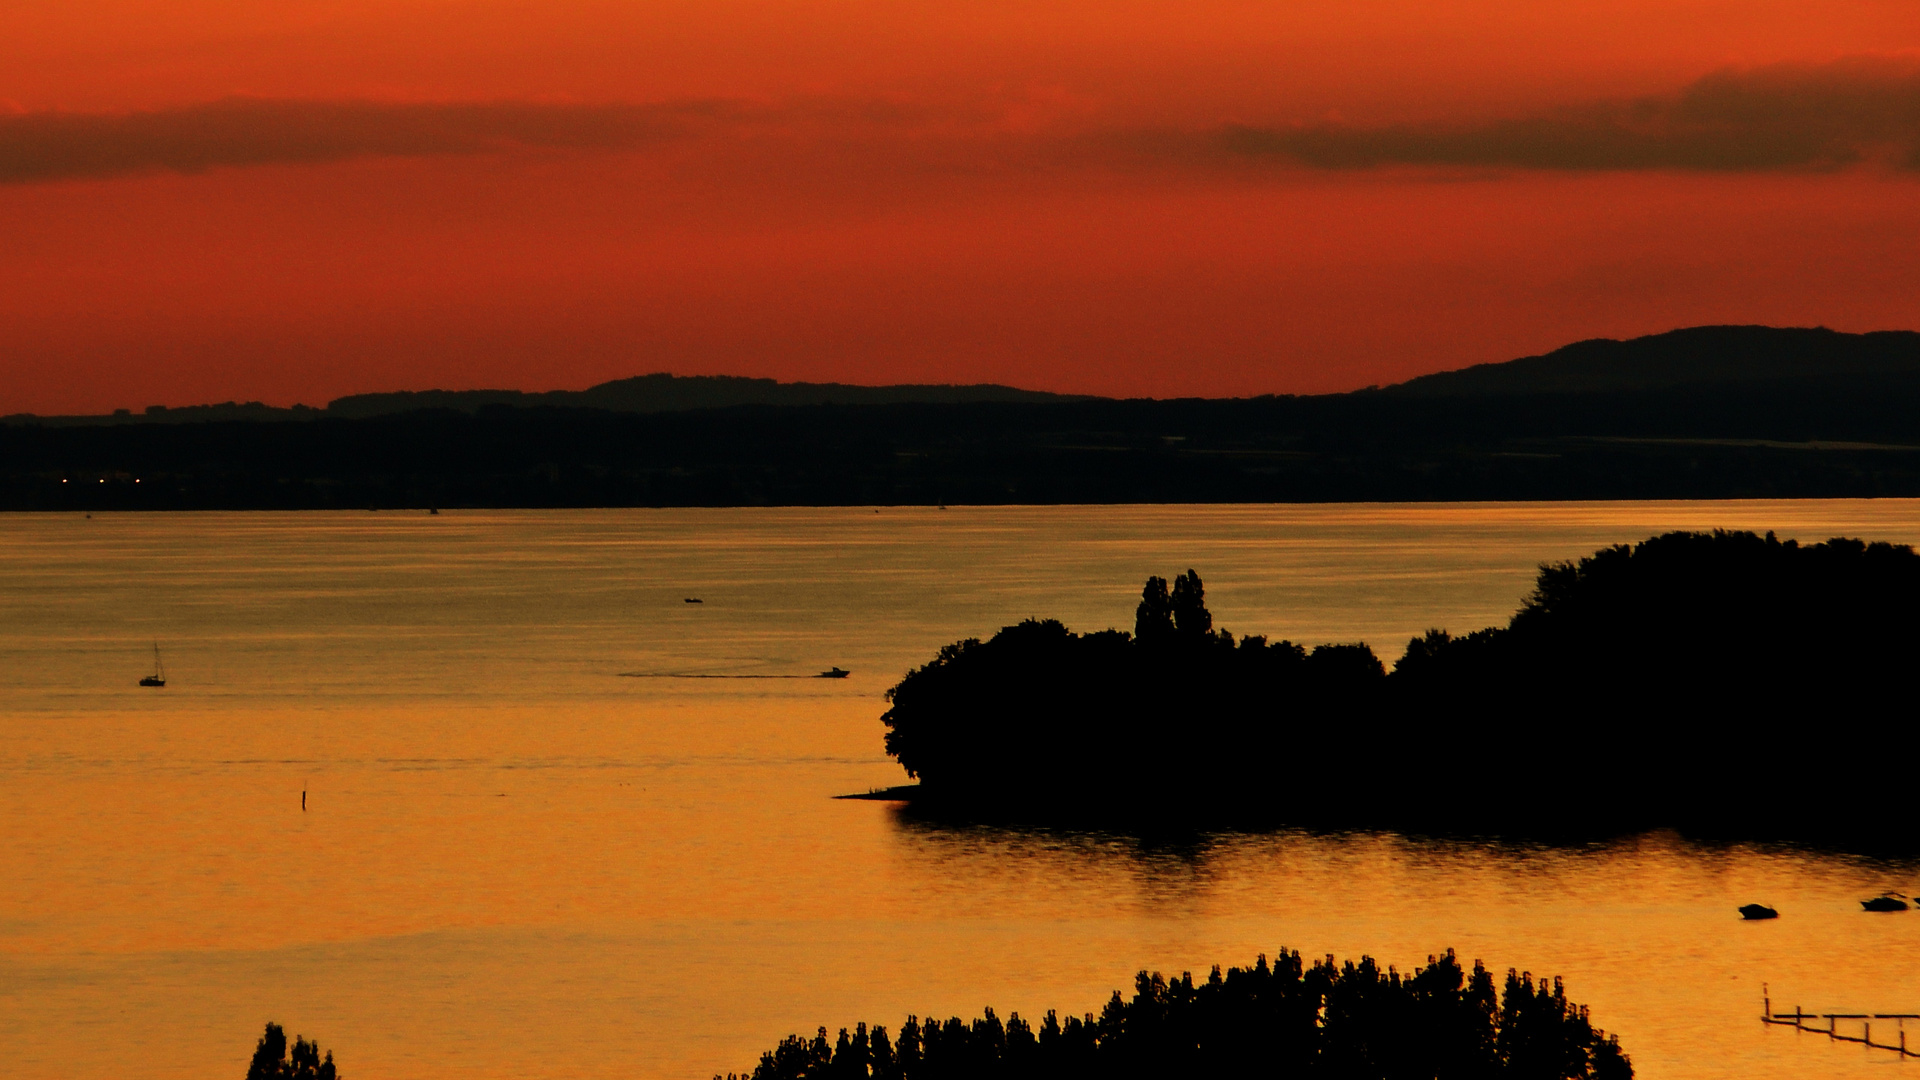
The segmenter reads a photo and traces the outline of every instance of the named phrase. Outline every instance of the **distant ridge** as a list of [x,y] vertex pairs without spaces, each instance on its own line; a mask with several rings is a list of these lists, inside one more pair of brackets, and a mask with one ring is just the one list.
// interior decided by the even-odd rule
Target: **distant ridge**
[[0,417],[0,509],[37,510],[1013,504],[1759,498],[1920,497],[1920,334],[1705,326],[1632,340],[1582,342],[1543,356],[1426,377],[1383,390],[1221,399],[1083,399],[991,386],[854,387],[739,378],[647,376],[570,392],[466,391],[353,396],[324,409],[230,403],[107,417]]
[[1385,388],[1386,394],[1428,397],[1470,397],[1621,392],[1845,377],[1920,375],[1920,332],[1888,331],[1854,334],[1827,329],[1729,325],[1692,327],[1628,340],[1594,339],[1568,345],[1546,354],[1428,375]]
[[[1625,340],[1595,339],[1570,344],[1545,354],[1430,374],[1359,395],[1406,399],[1483,399],[1553,395],[1597,395],[1661,391],[1712,392],[1739,388],[1788,394],[1795,385],[1858,395],[1878,386],[1920,386],[1920,331],[1880,331],[1857,334],[1826,329],[1728,325],[1692,327]],[[260,422],[374,418],[431,410],[476,414],[489,407],[591,409],[617,413],[658,414],[747,406],[1118,403],[1118,399],[1030,390],[996,384],[904,384],[875,386],[802,382],[735,376],[683,376],[656,373],[603,382],[583,390],[524,391],[501,389],[403,391],[356,394],[335,399],[322,408],[232,402],[83,416],[0,415],[0,422],[68,426],[223,421]],[[1318,395],[1330,401],[1348,394]]]
[[105,415],[47,416],[21,414],[0,417],[0,422],[42,423],[60,427],[131,423],[260,422],[371,418],[428,410],[449,410],[472,415],[487,407],[530,408],[577,408],[641,414],[666,413],[751,405],[767,406],[1001,403],[1041,403],[1108,400],[1085,395],[1065,395],[993,384],[906,384],[871,386],[834,383],[782,382],[773,379],[735,376],[683,376],[655,373],[605,382],[580,391],[527,392],[501,389],[401,391],[358,394],[335,399],[321,409],[299,404],[285,409],[254,401],[217,403],[177,407],[149,406],[140,414],[124,408]]
[[471,413],[490,405],[590,408],[637,413],[669,412],[748,405],[887,404],[909,403],[1048,402],[1091,398],[1028,390],[994,384],[911,384],[867,386],[834,383],[782,382],[773,379],[732,376],[680,376],[656,373],[606,382],[581,391],[520,392],[511,390],[433,391],[360,394],[333,400],[326,408],[327,415],[352,418],[392,414],[425,409],[450,409]]

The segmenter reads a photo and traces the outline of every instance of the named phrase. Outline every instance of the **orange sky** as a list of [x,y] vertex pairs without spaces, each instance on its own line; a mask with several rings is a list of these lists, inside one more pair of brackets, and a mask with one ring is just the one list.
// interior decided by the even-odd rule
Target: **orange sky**
[[1048,389],[1154,396],[1336,390],[1543,350],[1583,337],[1631,335],[1709,321],[1920,329],[1920,4],[1902,3],[1176,2],[512,2],[310,0],[26,3],[10,4],[0,62],[0,411],[87,411],[232,399],[319,403],[348,392],[425,387],[571,387],[654,370],[852,381],[997,381]]

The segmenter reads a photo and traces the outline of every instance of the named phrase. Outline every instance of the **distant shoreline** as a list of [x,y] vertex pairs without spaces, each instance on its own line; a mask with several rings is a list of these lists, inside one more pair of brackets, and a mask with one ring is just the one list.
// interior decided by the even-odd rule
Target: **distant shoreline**
[[559,397],[491,392],[401,395],[274,420],[239,406],[57,423],[30,417],[0,417],[0,509],[37,511],[1296,503],[1920,497],[1920,333],[1842,334],[1816,329],[1701,327],[1625,342],[1585,341],[1548,354],[1344,394],[1213,399],[1083,399],[996,387],[849,388],[647,376]]
[[648,415],[577,409],[431,411],[358,419],[56,427],[0,422],[0,511],[317,510],[400,511],[518,509],[1499,502],[1920,497],[1920,377],[1909,390],[1873,391],[1870,402],[1791,388],[1680,401],[1582,397],[1488,401],[1359,395],[1333,399],[746,407]]

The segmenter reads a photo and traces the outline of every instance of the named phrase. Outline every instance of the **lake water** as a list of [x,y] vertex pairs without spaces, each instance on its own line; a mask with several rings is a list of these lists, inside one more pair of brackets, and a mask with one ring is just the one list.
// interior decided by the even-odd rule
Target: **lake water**
[[[1574,850],[1416,841],[1389,835],[1222,834],[1169,845],[1104,835],[935,828],[899,820],[889,804],[827,798],[904,779],[880,749],[882,692],[944,643],[1038,614],[1084,629],[1129,625],[1142,578],[1198,568],[1220,627],[1310,642],[1368,640],[1390,662],[1415,632],[1500,623],[1527,591],[1536,565],[1675,527],[1757,527],[1811,540],[1838,534],[1920,542],[1920,502],[1798,502],[502,512],[0,516],[0,1073],[10,1078],[239,1077],[266,1019],[333,1048],[348,1080],[420,1077],[705,1077],[744,1068],[785,1033],[923,1015],[1095,1010],[1139,968],[1201,972],[1286,947],[1410,966],[1447,947],[1495,967],[1561,975],[1649,1079],[1889,1076],[1900,1057],[1758,1024],[1763,981],[1778,1005],[1847,1012],[1920,1012],[1920,914],[1867,916],[1858,899],[1920,884],[1920,865],[1776,849],[1695,847],[1667,834]],[[1903,762],[1877,762],[1852,717],[1811,716],[1781,751],[1859,754],[1864,783],[1908,783]],[[1488,776],[1468,760],[1448,762],[1462,782],[1522,785],[1551,813],[1554,776]],[[849,680],[622,678],[622,674],[805,675],[834,665],[853,670]],[[159,641],[171,681],[163,691],[136,688]],[[1778,922],[1742,923],[1734,907],[1757,899],[1782,910]],[[1365,779],[1365,760],[1315,763]],[[1735,739],[1741,718],[1705,717]]]

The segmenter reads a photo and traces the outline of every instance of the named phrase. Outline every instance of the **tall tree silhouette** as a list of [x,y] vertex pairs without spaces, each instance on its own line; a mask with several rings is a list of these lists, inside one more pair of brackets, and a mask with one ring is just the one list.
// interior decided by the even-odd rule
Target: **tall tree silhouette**
[[1157,576],[1149,576],[1146,581],[1142,594],[1142,599],[1137,607],[1134,634],[1135,639],[1143,643],[1159,642],[1169,639],[1175,631],[1174,606],[1169,594],[1167,580]]
[[1184,639],[1197,639],[1207,637],[1212,632],[1212,616],[1205,606],[1204,587],[1198,572],[1190,568],[1185,574],[1178,575],[1173,584],[1170,599],[1173,623],[1177,634]]

